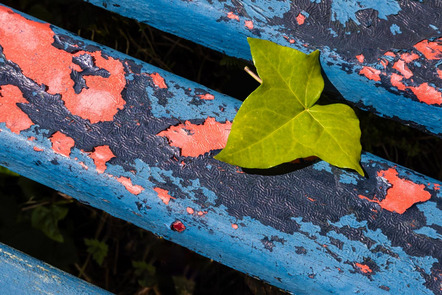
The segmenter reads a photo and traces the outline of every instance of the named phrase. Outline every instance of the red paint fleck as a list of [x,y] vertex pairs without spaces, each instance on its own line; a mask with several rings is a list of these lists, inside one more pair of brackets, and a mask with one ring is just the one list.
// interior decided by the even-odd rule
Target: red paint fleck
[[357,55],[356,58],[360,63],[363,63],[365,58],[363,54],[359,54],[361,55]]
[[440,184],[435,184],[433,185],[435,190],[438,191],[440,190]]
[[44,151],[44,149],[34,146],[33,149],[38,152]]
[[395,57],[396,55],[394,52],[388,51],[384,54],[386,56]]
[[419,57],[420,56],[415,53],[405,53],[401,54],[401,59],[403,60],[407,63],[409,63],[419,58]]
[[198,213],[198,216],[204,216],[202,215],[209,213],[206,211],[198,211],[197,215]]
[[206,94],[204,95],[199,95],[200,99],[207,100],[214,100],[215,96],[214,98],[214,95],[210,94]]
[[381,71],[371,67],[365,66],[364,66],[359,73],[359,74],[363,74],[366,77],[371,80],[378,81],[380,81],[381,80],[380,75]]
[[171,229],[178,232],[183,232],[186,228],[185,226],[181,221],[177,220],[178,221],[174,221],[171,225]]
[[99,146],[95,147],[93,152],[89,154],[89,157],[92,158],[96,167],[97,172],[101,174],[102,173],[106,170],[106,162],[115,157],[113,153],[107,145],[102,145],[104,146]]
[[421,202],[425,202],[431,198],[431,194],[423,189],[426,187],[422,184],[418,184],[406,179],[399,178],[397,170],[391,167],[390,169],[377,172],[377,176],[385,179],[392,185],[387,191],[385,198],[381,201],[376,198],[370,199],[359,194],[359,198],[367,200],[371,202],[378,203],[383,209],[401,214],[402,214],[409,208],[416,203]]
[[121,183],[129,192],[135,195],[137,195],[141,193],[144,189],[142,186],[138,185],[133,185],[131,180],[130,178],[121,176],[122,177],[117,178],[117,181]]
[[52,148],[54,151],[56,153],[69,157],[71,152],[72,147],[74,147],[75,143],[75,141],[70,137],[66,135],[59,131],[57,131],[49,138],[52,144]]
[[310,197],[307,198],[307,199],[312,202],[316,202],[316,200]]
[[8,128],[14,133],[18,133],[23,130],[30,128],[33,124],[28,115],[19,108],[17,104],[20,103],[28,103],[28,101],[24,98],[22,93],[18,87],[11,85],[4,85],[0,87],[0,122],[5,123],[7,128]]
[[391,84],[400,90],[402,90],[402,91],[406,89],[406,87],[402,82],[403,78],[404,77],[395,73],[393,73],[390,78],[390,80]]
[[167,86],[163,77],[158,74],[160,73],[154,73],[149,75],[152,79],[154,84],[158,87],[162,89],[166,89],[167,87]]
[[234,19],[238,21],[240,20],[238,15],[237,15],[232,12],[228,12],[227,17],[230,19]]
[[372,273],[372,271],[369,266],[365,265],[366,264],[355,263],[355,264],[360,270],[362,272],[366,274],[368,273]]
[[234,230],[238,229],[238,225],[233,223],[231,225],[233,229],[236,229]]
[[155,186],[154,191],[157,192],[158,196],[162,201],[164,204],[168,205],[170,201],[170,199],[175,199],[175,198],[169,195],[169,191],[156,187]]
[[[0,23],[9,24],[0,27],[0,37],[2,41],[2,45],[6,58],[19,65],[24,75],[40,84],[48,85],[48,94],[60,94],[66,106],[72,114],[77,115],[94,123],[101,121],[111,121],[118,110],[123,108],[125,103],[121,96],[121,92],[125,86],[124,68],[120,62],[110,57],[104,59],[99,51],[91,53],[80,51],[73,54],[56,48],[52,44],[54,40],[54,33],[51,29],[49,24],[32,21],[27,19],[5,7],[0,7]],[[96,76],[84,76],[87,86],[77,95],[73,89],[74,83],[70,76],[73,69],[82,71],[79,67],[72,62],[73,57],[88,54],[94,58],[97,67],[106,69],[111,75],[107,78]]]
[[393,66],[393,68],[397,70],[407,79],[408,79],[413,75],[412,71],[408,68],[403,60],[398,60]]
[[188,214],[194,214],[194,209],[190,207],[187,207],[186,210]]
[[440,79],[442,79],[442,70],[437,69],[437,72]]
[[300,12],[296,18],[298,25],[303,25],[305,22],[306,17],[302,14]]
[[252,30],[254,27],[253,22],[251,20],[247,20],[246,22],[245,20],[245,25],[248,29]]
[[434,60],[441,59],[442,57],[442,38],[439,38],[437,41],[433,42],[429,42],[428,40],[424,40],[413,46],[422,53],[426,58],[430,60]]
[[196,157],[212,150],[224,148],[231,129],[231,122],[222,123],[216,122],[215,118],[208,117],[202,125],[195,125],[186,120],[185,124],[180,124],[176,126],[172,126],[168,129],[157,134],[159,136],[167,137],[170,141],[170,145],[181,148],[181,155],[187,157]]
[[421,102],[424,102],[428,104],[437,104],[441,105],[442,103],[442,93],[438,91],[427,83],[424,83],[416,87],[408,87],[416,96]]

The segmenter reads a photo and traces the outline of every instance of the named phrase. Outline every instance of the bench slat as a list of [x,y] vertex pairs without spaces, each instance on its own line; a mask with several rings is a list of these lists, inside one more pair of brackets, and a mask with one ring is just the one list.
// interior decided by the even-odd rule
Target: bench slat
[[0,25],[0,165],[67,194],[222,263],[298,294],[374,294],[437,293],[440,287],[441,239],[441,183],[367,153],[362,155],[362,165],[368,177],[363,178],[352,172],[335,168],[323,162],[284,165],[273,171],[247,171],[212,159],[228,134],[231,121],[240,105],[239,101],[117,52],[80,38],[58,28],[38,21],[0,5],[0,23],[9,25]]
[[266,39],[285,46],[290,46],[305,52],[310,52],[316,49],[320,49],[322,67],[330,80],[344,98],[365,110],[370,110],[378,115],[397,120],[442,137],[442,71],[440,64],[442,57],[442,21],[440,1],[365,1],[361,2],[329,0],[315,1],[306,0],[302,1],[281,0],[275,1],[232,1],[210,0],[176,1],[164,0],[155,1],[145,0],[85,0],[93,4],[148,24],[160,29],[204,45],[229,55],[251,60],[246,36]]
[[0,287],[1,293],[6,295],[25,294],[108,294],[110,293],[86,282],[27,255],[10,247],[0,243]]

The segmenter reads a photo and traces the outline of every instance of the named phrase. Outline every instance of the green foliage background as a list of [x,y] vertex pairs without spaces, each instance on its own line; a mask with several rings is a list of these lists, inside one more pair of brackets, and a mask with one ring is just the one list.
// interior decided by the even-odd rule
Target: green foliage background
[[[155,236],[128,223],[112,217],[106,213],[82,204],[65,195],[10,172],[0,167],[0,241],[25,252],[117,294],[278,294],[282,291],[228,268]],[[239,99],[244,99],[259,85],[242,70],[246,62],[222,55],[197,45],[95,7],[80,0],[0,0],[0,2],[75,33],[85,38],[95,41]],[[363,149],[438,179],[442,179],[442,143],[440,139],[421,133],[394,122],[379,118],[371,114],[356,110],[361,123]],[[342,102],[334,90],[323,92],[319,102],[324,104]]]

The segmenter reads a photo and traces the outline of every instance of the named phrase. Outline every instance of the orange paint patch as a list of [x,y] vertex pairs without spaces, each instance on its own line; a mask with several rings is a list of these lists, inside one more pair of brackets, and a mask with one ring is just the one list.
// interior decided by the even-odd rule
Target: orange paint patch
[[159,88],[164,89],[168,88],[163,77],[158,73],[154,73],[149,75],[152,79],[154,84]]
[[442,57],[442,37],[435,42],[429,42],[428,40],[424,40],[413,46],[422,53],[426,58],[430,60],[434,60],[441,59]]
[[390,78],[390,81],[393,86],[400,90],[404,91],[406,88],[406,86],[402,83],[403,77],[400,75],[393,73]]
[[41,152],[45,150],[43,149],[35,146],[33,147],[34,151]]
[[19,108],[17,104],[20,103],[28,103],[28,101],[24,98],[22,93],[18,87],[11,85],[4,85],[0,87],[0,122],[5,123],[7,128],[8,128],[14,133],[18,133],[23,130],[30,128],[33,124],[28,115]]
[[175,198],[169,195],[169,191],[156,187],[155,186],[154,191],[157,192],[158,196],[162,201],[164,204],[168,205],[171,199],[175,199]]
[[428,104],[437,104],[441,105],[442,103],[442,93],[438,91],[427,83],[424,83],[416,87],[408,87],[416,96],[421,102],[424,102]]
[[231,224],[232,228],[236,230],[237,228],[238,230],[238,225],[236,224]]
[[306,17],[302,14],[300,12],[296,18],[298,25],[303,25],[305,22]]
[[190,207],[187,207],[186,210],[188,214],[194,214],[194,209]]
[[[5,7],[0,7],[0,23],[7,24],[0,27],[0,37],[2,41],[2,45],[6,58],[19,65],[24,75],[40,84],[48,85],[48,94],[60,94],[66,106],[72,114],[77,115],[94,123],[101,121],[111,121],[118,110],[123,108],[125,103],[121,96],[121,92],[125,86],[124,68],[120,62],[110,57],[106,59],[101,56],[101,52],[90,53],[82,51],[72,54],[51,45],[54,41],[54,33],[48,24],[31,21],[13,12]],[[80,94],[76,94],[73,88],[74,82],[70,76],[72,70],[82,70],[71,60],[76,56],[80,56],[88,53],[94,58],[97,67],[107,70],[111,75],[107,78],[96,76],[85,76],[87,88],[83,89]]]
[[368,273],[372,273],[372,271],[369,266],[363,264],[357,263],[354,264],[360,269],[360,271],[366,274]]
[[359,74],[363,74],[366,77],[371,80],[378,81],[382,80],[381,79],[380,77],[381,71],[371,67],[364,66],[359,73]]
[[122,177],[124,176],[117,178],[117,181],[121,183],[129,192],[135,195],[137,195],[141,193],[144,189],[142,186],[138,185],[133,185],[131,179],[127,177]]
[[365,58],[363,54],[359,54],[361,55],[357,55],[356,58],[360,63],[363,63]]
[[72,147],[74,147],[75,143],[75,141],[70,137],[64,134],[59,131],[57,131],[49,138],[52,144],[52,148],[54,151],[56,153],[69,157],[71,152]]
[[408,68],[403,60],[398,60],[393,66],[393,68],[397,70],[407,79],[408,79],[413,75],[412,71]]
[[437,69],[437,72],[440,79],[442,79],[442,70]]
[[381,59],[380,62],[381,64],[384,68],[385,70],[386,68],[389,63],[387,60]]
[[416,184],[409,180],[403,179],[398,177],[398,172],[393,168],[383,171],[379,171],[377,175],[387,180],[392,185],[387,191],[385,198],[380,202],[376,197],[372,200],[359,194],[359,198],[367,200],[371,202],[378,203],[383,209],[401,214],[402,214],[409,208],[416,203],[421,202],[425,202],[431,198],[431,194],[423,189],[426,187],[422,184]]
[[419,57],[420,56],[415,53],[405,53],[401,54],[401,59],[405,61],[407,63],[409,63],[419,58]]
[[245,25],[248,29],[252,30],[254,27],[253,22],[250,20],[246,21],[245,20]]
[[214,95],[210,94],[206,94],[204,95],[199,95],[200,99],[207,100],[214,100],[215,96],[214,98]]
[[181,148],[181,155],[187,157],[196,157],[204,154],[212,150],[224,148],[231,129],[231,122],[222,123],[216,122],[215,118],[208,117],[202,125],[195,125],[186,120],[185,124],[180,124],[176,126],[173,126],[168,129],[157,134],[159,136],[167,137],[169,139],[170,145]]
[[233,19],[238,21],[240,20],[238,15],[236,15],[232,12],[228,12],[227,16],[229,19]]
[[113,153],[107,145],[102,145],[104,146],[99,146],[95,147],[93,152],[89,154],[89,157],[92,158],[96,167],[97,172],[101,174],[102,173],[106,170],[106,163],[111,159],[115,157]]

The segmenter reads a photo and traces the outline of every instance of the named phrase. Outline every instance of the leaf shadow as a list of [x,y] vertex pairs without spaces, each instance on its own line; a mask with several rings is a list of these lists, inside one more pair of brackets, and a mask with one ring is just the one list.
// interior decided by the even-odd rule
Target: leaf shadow
[[321,160],[316,157],[309,157],[307,158],[303,158],[297,159],[291,162],[281,164],[271,168],[265,169],[260,169],[242,168],[242,171],[247,174],[259,175],[268,176],[274,176],[287,174],[292,172],[297,171],[312,165]]

